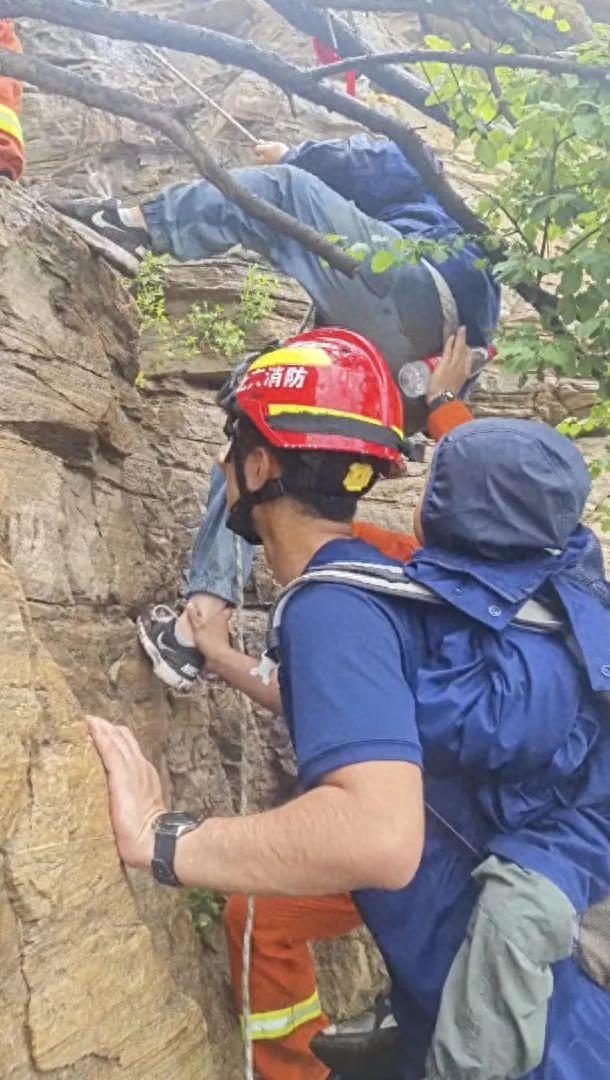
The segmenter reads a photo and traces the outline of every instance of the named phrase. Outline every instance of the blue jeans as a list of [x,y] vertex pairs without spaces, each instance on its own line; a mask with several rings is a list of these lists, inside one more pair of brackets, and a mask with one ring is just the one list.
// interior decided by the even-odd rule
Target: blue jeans
[[[268,258],[277,269],[297,280],[315,303],[318,324],[342,326],[369,338],[380,348],[395,375],[405,363],[439,351],[443,343],[443,311],[433,276],[423,264],[396,266],[381,274],[373,275],[366,261],[354,279],[334,269],[289,237],[278,233],[248,215],[205,180],[168,188],[141,206],[155,253],[170,253],[181,261],[204,259],[226,251],[239,244]],[[387,246],[402,236],[389,224],[370,218],[315,176],[291,165],[236,169],[233,175],[249,190],[326,235],[339,234],[352,243]],[[235,604],[238,600],[233,536],[224,525],[225,507],[224,482],[219,471],[214,471],[208,507],[194,547],[186,595],[209,592]],[[244,581],[251,571],[252,551],[244,543]],[[406,426],[418,430],[419,418]]]
[[224,477],[219,467],[215,464],[212,471],[207,507],[193,547],[185,594],[187,598],[197,593],[209,593],[219,597],[236,606],[241,602],[238,578],[236,551],[236,543],[240,544],[242,565],[243,585],[250,578],[254,554],[254,548],[228,530],[225,523],[226,511],[226,490]]

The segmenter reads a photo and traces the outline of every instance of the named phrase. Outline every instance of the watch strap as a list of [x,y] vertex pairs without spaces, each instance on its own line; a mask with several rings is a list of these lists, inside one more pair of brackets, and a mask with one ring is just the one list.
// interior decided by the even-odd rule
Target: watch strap
[[176,844],[179,834],[160,831],[155,831],[154,855],[151,866],[153,876],[158,883],[174,887],[180,887],[181,883],[174,872],[174,863]]
[[154,879],[161,884],[174,887],[181,887],[182,883],[174,872],[174,864],[177,841],[181,836],[196,829],[203,822],[203,817],[196,817],[186,812],[160,814],[154,824],[154,849],[151,869]]

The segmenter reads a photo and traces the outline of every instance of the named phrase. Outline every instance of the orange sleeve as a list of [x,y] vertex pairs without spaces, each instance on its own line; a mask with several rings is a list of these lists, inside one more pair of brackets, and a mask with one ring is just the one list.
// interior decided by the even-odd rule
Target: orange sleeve
[[[24,164],[24,141],[19,117],[22,99],[22,86],[20,82],[6,77],[0,77],[0,172],[8,176],[13,180],[17,180],[23,172]],[[0,46],[21,53],[21,45],[11,20],[0,20]]]
[[415,536],[411,534],[407,534],[391,531],[365,522],[355,521],[353,527],[353,536],[377,548],[386,557],[405,562],[409,561],[420,546]]
[[466,405],[461,401],[455,400],[440,406],[431,413],[428,418],[427,431],[434,440],[438,441],[445,435],[460,425],[472,421],[474,417]]

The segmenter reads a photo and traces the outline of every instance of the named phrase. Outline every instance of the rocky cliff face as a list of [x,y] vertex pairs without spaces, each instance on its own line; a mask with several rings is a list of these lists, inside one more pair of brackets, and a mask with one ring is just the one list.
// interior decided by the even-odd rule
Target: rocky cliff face
[[[29,144],[29,174],[24,188],[0,187],[0,792],[0,946],[3,958],[0,1026],[6,1035],[0,1060],[1,1080],[32,1080],[47,1073],[60,1080],[234,1079],[240,1075],[240,1044],[230,1005],[221,934],[204,946],[194,932],[183,898],[121,871],[109,831],[104,774],[84,732],[83,712],[94,712],[129,724],[159,767],[174,805],[232,814],[237,805],[240,770],[240,703],[230,691],[210,681],[186,701],[167,693],[153,680],[134,640],[134,616],[147,602],[175,599],[206,493],[211,463],[222,438],[213,389],[224,366],[212,352],[151,377],[142,393],[133,386],[138,366],[153,367],[154,345],[139,341],[135,309],[117,273],[65,222],[38,201],[56,188],[138,196],[193,173],[172,148],[134,125],[28,90],[24,118]],[[22,29],[26,49],[152,97],[181,99],[184,91],[139,48],[25,22]],[[321,111],[298,103],[296,118],[276,90],[251,77],[182,57],[175,62],[263,138],[274,134],[288,141],[350,130]],[[120,3],[240,32],[298,59],[310,48],[256,0],[214,0],[204,5],[175,0]],[[376,956],[364,939],[356,937],[320,952],[323,993],[332,1011],[357,1010],[380,981]],[[251,807],[270,805],[285,795],[293,781],[292,759],[283,725],[258,713],[248,744]],[[239,254],[223,260],[172,270],[169,307],[176,315],[195,299],[234,303],[250,262]],[[497,373],[479,408],[555,419],[585,401],[582,388],[550,383],[519,388]],[[425,469],[412,465],[408,479],[382,488],[367,501],[366,515],[378,522],[407,528]],[[282,280],[276,291],[276,312],[257,332],[263,338],[296,330],[308,305],[297,286]],[[217,115],[199,111],[196,125],[226,164],[246,163],[250,152]],[[273,585],[261,566],[248,599],[246,634],[255,648]],[[467,180],[468,162],[454,159],[453,173]],[[446,134],[432,128],[432,138],[442,150]],[[510,317],[531,317],[514,303]]]

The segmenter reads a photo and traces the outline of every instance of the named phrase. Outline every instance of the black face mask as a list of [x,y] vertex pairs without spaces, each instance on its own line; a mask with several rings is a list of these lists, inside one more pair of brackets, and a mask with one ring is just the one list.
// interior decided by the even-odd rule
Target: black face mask
[[229,511],[226,518],[226,525],[228,529],[252,546],[258,546],[262,544],[262,540],[255,528],[252,516],[253,505],[247,497],[240,497]]
[[263,503],[272,501],[284,496],[286,492],[280,478],[267,481],[262,488],[255,492],[248,491],[243,462],[236,445],[234,433],[232,433],[232,442],[225,458],[226,462],[233,461],[239,495],[238,499],[228,512],[226,520],[226,525],[228,529],[252,546],[258,546],[262,544],[262,539],[256,529],[252,516],[254,507]]

